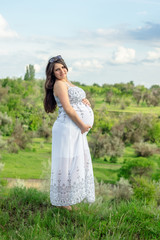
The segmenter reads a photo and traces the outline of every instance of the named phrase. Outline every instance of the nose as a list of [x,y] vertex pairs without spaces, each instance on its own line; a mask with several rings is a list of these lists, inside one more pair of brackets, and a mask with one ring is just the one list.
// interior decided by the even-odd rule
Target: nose
[[60,69],[60,72],[63,73],[64,73],[63,69]]

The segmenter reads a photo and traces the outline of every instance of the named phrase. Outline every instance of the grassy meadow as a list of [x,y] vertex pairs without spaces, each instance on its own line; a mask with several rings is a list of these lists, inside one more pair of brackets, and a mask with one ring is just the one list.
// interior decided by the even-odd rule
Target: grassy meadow
[[96,188],[96,195],[97,197],[96,202],[90,205],[83,203],[77,205],[78,209],[71,212],[51,206],[47,192],[40,192],[35,189],[17,188],[13,188],[5,199],[0,202],[0,207],[1,211],[0,218],[0,239],[3,240],[29,240],[52,240],[59,239],[90,240],[95,239],[99,240],[104,239],[113,240],[154,239],[159,239],[160,233],[160,225],[159,218],[160,210],[155,207],[149,206],[135,199],[131,201],[123,201],[117,202],[109,200],[109,197],[104,194],[106,187],[101,185],[101,191],[103,187],[103,193],[98,191],[100,188]]
[[[105,84],[101,87],[96,84],[90,86],[76,84],[85,90],[94,110],[95,120],[94,125],[87,136],[90,147],[92,158],[95,181],[96,200],[92,205],[82,202],[77,205],[78,209],[74,208],[72,212],[54,207],[50,204],[49,193],[51,162],[51,128],[57,116],[57,111],[53,114],[46,114],[43,107],[44,81],[37,81],[28,82],[21,79],[13,80],[7,78],[0,80],[0,101],[0,179],[0,240],[54,240],[62,239],[89,240],[96,239],[133,240],[160,239],[160,120],[160,87],[156,85],[147,90],[144,86],[136,86],[132,83],[109,85]],[[25,187],[23,180],[47,180],[39,189]],[[7,179],[18,179],[17,187],[7,188]]]

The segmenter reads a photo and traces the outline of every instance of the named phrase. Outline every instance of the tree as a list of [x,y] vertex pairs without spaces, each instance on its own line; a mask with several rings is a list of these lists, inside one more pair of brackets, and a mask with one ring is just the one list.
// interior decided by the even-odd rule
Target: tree
[[110,91],[106,92],[105,101],[106,102],[109,104],[111,104],[113,96],[113,91],[112,90],[108,90]]
[[33,65],[29,64],[30,65],[26,66],[26,72],[24,78],[25,81],[31,81],[35,79],[35,70]]

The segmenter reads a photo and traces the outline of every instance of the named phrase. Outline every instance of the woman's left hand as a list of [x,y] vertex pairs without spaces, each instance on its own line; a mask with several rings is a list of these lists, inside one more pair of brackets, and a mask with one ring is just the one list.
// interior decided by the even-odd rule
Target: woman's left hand
[[91,106],[91,105],[88,99],[86,98],[82,99],[82,102],[87,105]]

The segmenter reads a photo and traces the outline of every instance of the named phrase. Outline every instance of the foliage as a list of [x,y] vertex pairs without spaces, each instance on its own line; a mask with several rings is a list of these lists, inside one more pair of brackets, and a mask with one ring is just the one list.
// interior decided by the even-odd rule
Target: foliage
[[106,107],[102,106],[99,110],[100,111],[95,111],[94,114],[94,124],[93,129],[90,129],[94,132],[98,132],[96,131],[101,130],[102,134],[109,133],[113,125],[114,125],[115,119],[114,119],[110,116],[109,115]]
[[5,142],[0,134],[0,149],[4,149],[5,147]]
[[108,90],[110,91],[106,92],[106,96],[105,99],[106,103],[111,104],[112,100],[113,94],[112,90]]
[[22,125],[18,119],[17,119],[15,123],[14,129],[12,134],[12,138],[8,139],[8,145],[11,152],[13,149],[13,152],[18,152],[18,147],[22,149],[25,149],[27,145],[27,143],[31,142],[31,138],[30,134],[25,132],[22,126]]
[[6,136],[11,134],[12,128],[12,118],[8,116],[6,112],[4,114],[0,112],[0,131],[2,135],[6,135]]
[[140,158],[135,158],[128,160],[126,159],[119,171],[118,178],[123,177],[127,179],[133,180],[134,181],[135,176],[151,176],[151,175],[156,168],[156,163],[148,159],[143,157],[138,157]]
[[8,88],[3,88],[0,84],[0,100],[2,103],[7,96],[8,92]]
[[141,142],[139,143],[135,143],[134,146],[133,146],[137,155],[138,156],[147,157],[152,155],[158,152],[157,146],[155,144],[151,144],[146,142]]
[[91,105],[91,106],[93,110],[95,106],[95,102],[93,97],[91,93],[89,92],[91,91],[85,91],[86,93],[86,97],[89,101]]
[[[0,149],[4,148],[5,144],[5,142],[3,140],[1,134],[0,137]],[[1,162],[1,159],[2,157],[0,153],[0,174],[3,169],[4,165],[5,164]],[[1,178],[0,180],[0,190],[1,188]]]
[[160,180],[158,181],[153,181],[154,184],[156,188],[156,199],[155,199],[157,203],[158,206],[160,206]]
[[114,199],[118,201],[123,200],[130,200],[133,194],[133,189],[131,185],[128,180],[127,180],[122,177],[117,183],[117,184],[113,186],[113,193]]
[[150,180],[147,178],[137,176],[134,180],[133,186],[134,196],[139,199],[145,201],[147,202],[145,203],[149,203],[155,201],[156,197],[156,187],[154,183]]
[[49,139],[51,137],[52,133],[50,127],[49,128],[48,124],[46,120],[43,120],[43,124],[42,125],[38,130],[37,132],[39,137],[43,137],[47,139]]
[[26,72],[24,78],[25,81],[31,81],[35,79],[35,70],[33,65],[29,64],[29,66],[26,66]]
[[95,133],[92,133],[90,138],[89,143],[92,155],[95,157],[93,158],[105,157],[103,156],[107,155],[111,157],[117,157],[122,156],[123,152],[124,146],[123,142],[117,137],[113,137],[107,134],[102,134],[102,132],[100,130]]
[[105,153],[104,154],[104,149],[105,135],[103,135],[102,136],[101,131],[97,131],[96,133],[92,133],[91,136],[90,140],[89,141],[89,145],[91,150],[91,154],[92,154],[94,158],[98,158],[104,155]]
[[136,142],[138,142],[149,139],[149,130],[151,129],[152,125],[152,117],[141,114],[136,114],[128,118],[123,120],[113,126],[111,130],[111,134],[114,136],[120,137],[125,144],[132,144]]
[[151,141],[157,144],[160,144],[160,121],[154,121],[152,124],[152,126],[149,132],[150,138]]

